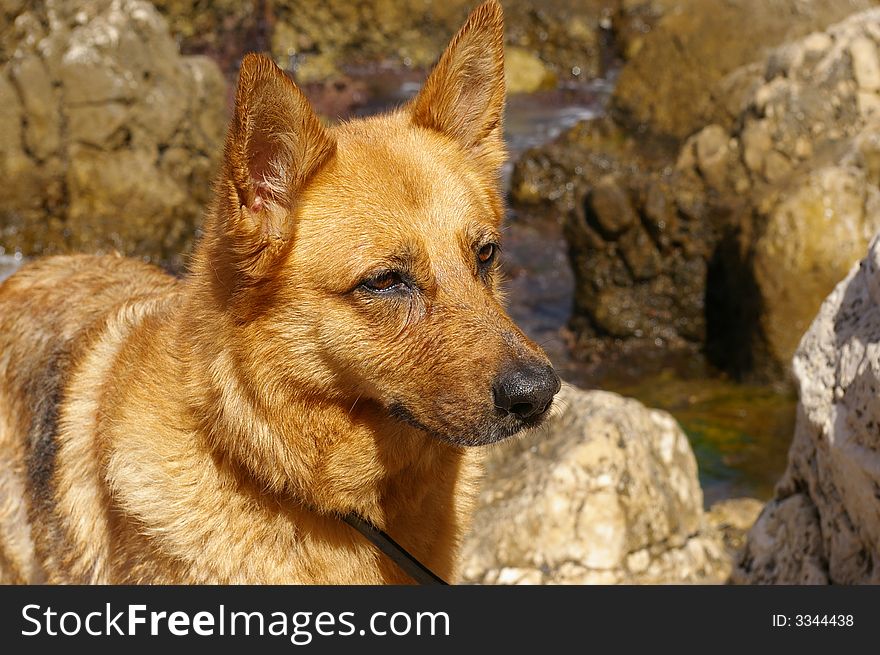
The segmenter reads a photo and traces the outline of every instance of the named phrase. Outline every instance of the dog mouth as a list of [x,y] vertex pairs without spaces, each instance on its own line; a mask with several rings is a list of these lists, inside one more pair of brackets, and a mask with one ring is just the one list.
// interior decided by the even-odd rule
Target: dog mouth
[[394,419],[423,431],[433,438],[453,445],[471,447],[490,445],[511,437],[520,432],[536,428],[545,422],[550,413],[552,402],[541,412],[525,418],[509,413],[496,410],[494,416],[484,418],[473,423],[466,428],[458,430],[434,427],[421,420],[403,403],[395,402],[388,407],[388,413]]

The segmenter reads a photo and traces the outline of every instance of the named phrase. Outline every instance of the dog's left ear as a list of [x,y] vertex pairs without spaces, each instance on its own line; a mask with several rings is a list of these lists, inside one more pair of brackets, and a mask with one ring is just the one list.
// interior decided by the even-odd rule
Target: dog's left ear
[[409,107],[414,124],[446,135],[471,152],[480,164],[494,173],[499,169],[505,158],[502,129],[505,95],[503,33],[503,16],[501,7],[497,0],[489,0],[474,10],[441,57],[421,91]]
[[290,232],[289,215],[295,208],[297,196],[309,180],[335,153],[335,140],[323,126],[307,100],[291,80],[270,58],[250,53],[242,61],[233,115],[225,146],[225,178],[231,185],[231,209],[235,219],[227,228],[233,240],[252,242],[253,248],[273,237],[284,238]]

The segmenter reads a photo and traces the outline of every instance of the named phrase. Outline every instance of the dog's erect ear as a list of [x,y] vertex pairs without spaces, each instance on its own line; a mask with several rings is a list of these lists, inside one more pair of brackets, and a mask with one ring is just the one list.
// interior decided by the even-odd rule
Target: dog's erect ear
[[501,7],[497,0],[489,0],[474,10],[441,57],[421,91],[409,107],[414,124],[445,134],[473,153],[486,166],[495,171],[503,163],[504,153],[502,128],[505,94],[503,51],[503,16]]
[[255,237],[264,240],[285,236],[291,227],[284,223],[295,205],[297,195],[304,185],[335,152],[335,140],[321,123],[308,101],[292,81],[272,60],[262,55],[248,54],[241,63],[234,113],[225,145],[225,177],[234,187],[238,223]]

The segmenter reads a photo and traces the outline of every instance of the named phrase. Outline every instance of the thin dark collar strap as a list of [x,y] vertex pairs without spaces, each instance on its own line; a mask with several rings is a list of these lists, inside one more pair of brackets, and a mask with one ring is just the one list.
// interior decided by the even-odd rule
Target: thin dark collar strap
[[388,557],[404,572],[421,585],[446,585],[449,584],[435,574],[396,542],[387,534],[365,519],[353,512],[342,516],[343,521],[356,530]]

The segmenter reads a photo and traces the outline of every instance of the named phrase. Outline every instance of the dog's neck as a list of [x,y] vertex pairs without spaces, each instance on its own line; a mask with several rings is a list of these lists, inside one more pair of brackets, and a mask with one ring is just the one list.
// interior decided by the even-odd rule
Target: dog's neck
[[202,439],[216,460],[240,481],[245,478],[256,488],[286,499],[312,511],[342,515],[354,512],[383,528],[393,525],[397,518],[408,513],[424,514],[428,503],[450,508],[458,478],[472,477],[463,473],[476,454],[440,441],[390,416],[385,408],[366,398],[327,393],[311,388],[279,383],[268,368],[256,367],[229,344],[200,335],[198,326],[215,325],[225,317],[208,315],[202,306],[185,311],[179,334],[188,358],[184,365],[190,411]]

